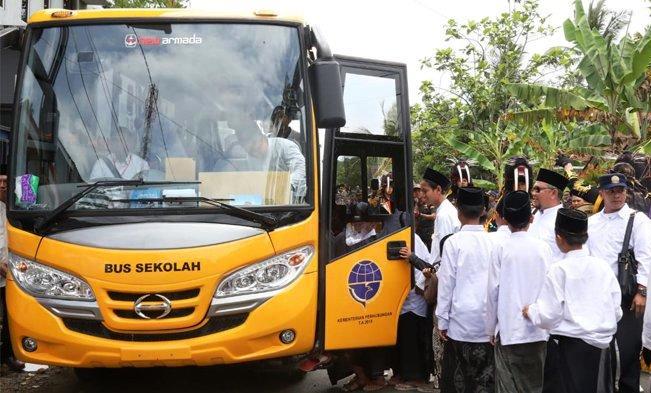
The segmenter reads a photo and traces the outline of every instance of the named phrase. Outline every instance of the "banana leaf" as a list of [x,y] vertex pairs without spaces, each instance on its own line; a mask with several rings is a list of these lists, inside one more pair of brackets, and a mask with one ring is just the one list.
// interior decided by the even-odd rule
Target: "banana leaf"
[[506,84],[506,89],[513,96],[524,102],[532,104],[539,104],[541,97],[545,97],[544,104],[545,107],[568,107],[580,110],[586,109],[590,104],[582,97],[569,91],[547,86],[532,84],[516,83]]
[[462,142],[455,138],[451,138],[450,140],[446,141],[448,144],[470,160],[473,160],[479,164],[484,170],[491,171],[495,171],[496,169],[493,163],[484,155],[471,145]]

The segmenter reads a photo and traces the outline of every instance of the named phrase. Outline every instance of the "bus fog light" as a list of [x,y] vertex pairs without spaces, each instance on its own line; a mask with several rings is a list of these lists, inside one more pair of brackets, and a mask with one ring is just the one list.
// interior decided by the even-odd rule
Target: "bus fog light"
[[26,337],[22,339],[22,345],[25,351],[29,352],[33,352],[37,350],[37,344],[36,340],[30,337]]
[[293,342],[296,338],[296,334],[294,330],[288,329],[281,332],[279,337],[280,337],[281,342],[285,344],[289,344]]

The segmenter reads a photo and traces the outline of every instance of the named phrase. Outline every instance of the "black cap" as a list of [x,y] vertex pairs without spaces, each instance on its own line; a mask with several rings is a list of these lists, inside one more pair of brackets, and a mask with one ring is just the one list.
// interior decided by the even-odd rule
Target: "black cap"
[[599,189],[609,189],[617,187],[621,187],[628,188],[627,178],[624,174],[620,173],[612,173],[604,175],[599,177]]
[[562,191],[566,188],[568,183],[568,179],[564,176],[556,172],[547,169],[541,168],[538,173],[536,180],[546,183]]
[[529,194],[524,191],[512,191],[505,196],[504,201],[503,218],[510,224],[515,226],[529,222],[531,215],[531,204]]
[[587,233],[588,229],[588,219],[587,214],[579,210],[564,208],[560,208],[556,216],[555,227],[556,231],[564,233],[581,235]]
[[473,187],[467,187],[465,188],[459,188],[457,195],[457,205],[472,206],[484,206],[484,194],[482,189]]
[[586,186],[588,187],[573,188],[569,191],[571,195],[580,197],[587,202],[593,204],[596,202],[599,195],[598,190],[594,187]]
[[426,168],[426,169],[423,175],[423,179],[430,182],[435,184],[441,186],[442,189],[447,189],[450,184],[450,180],[446,176],[439,172],[430,168]]

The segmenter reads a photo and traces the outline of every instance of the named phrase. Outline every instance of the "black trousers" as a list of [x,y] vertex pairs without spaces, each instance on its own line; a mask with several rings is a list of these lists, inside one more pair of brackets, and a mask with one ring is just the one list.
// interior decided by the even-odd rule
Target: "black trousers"
[[0,307],[1,307],[0,314],[2,317],[2,328],[0,331],[0,341],[1,345],[0,352],[0,363],[5,363],[7,359],[14,356],[14,355],[10,339],[9,328],[8,324],[5,287],[0,287],[0,300],[1,298]]
[[398,325],[398,330],[397,343],[392,361],[394,372],[406,381],[429,381],[429,376],[427,346],[428,342],[427,335],[431,336],[431,329],[428,329],[428,323],[427,318],[419,316],[411,312],[408,312],[400,315]]
[[596,393],[598,384],[599,368],[602,350],[586,343],[580,339],[557,335],[550,337],[547,347],[547,355],[545,363],[545,376],[543,392],[556,393]]
[[628,307],[623,307],[623,318],[619,321],[616,335],[610,347],[612,375],[615,376],[617,367],[617,358],[614,346],[616,341],[619,352],[619,358],[620,370],[618,388],[618,393],[638,393],[640,384],[640,356],[642,345],[642,339],[643,317],[636,318],[634,311],[629,311]]

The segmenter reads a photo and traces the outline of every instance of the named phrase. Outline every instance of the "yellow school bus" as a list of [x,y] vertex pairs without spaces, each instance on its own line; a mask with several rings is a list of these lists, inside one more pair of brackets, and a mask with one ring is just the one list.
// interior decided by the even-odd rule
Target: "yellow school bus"
[[294,359],[319,352],[394,345],[400,308],[411,287],[411,266],[396,255],[400,246],[412,243],[409,109],[405,65],[333,55],[323,38],[299,17],[266,11],[202,12],[191,10],[113,10],[47,10],[34,14],[16,42],[22,53],[16,85],[9,169],[8,225],[9,271],[7,297],[10,333],[17,357],[25,361],[85,369],[93,368],[210,365],[273,359]]

